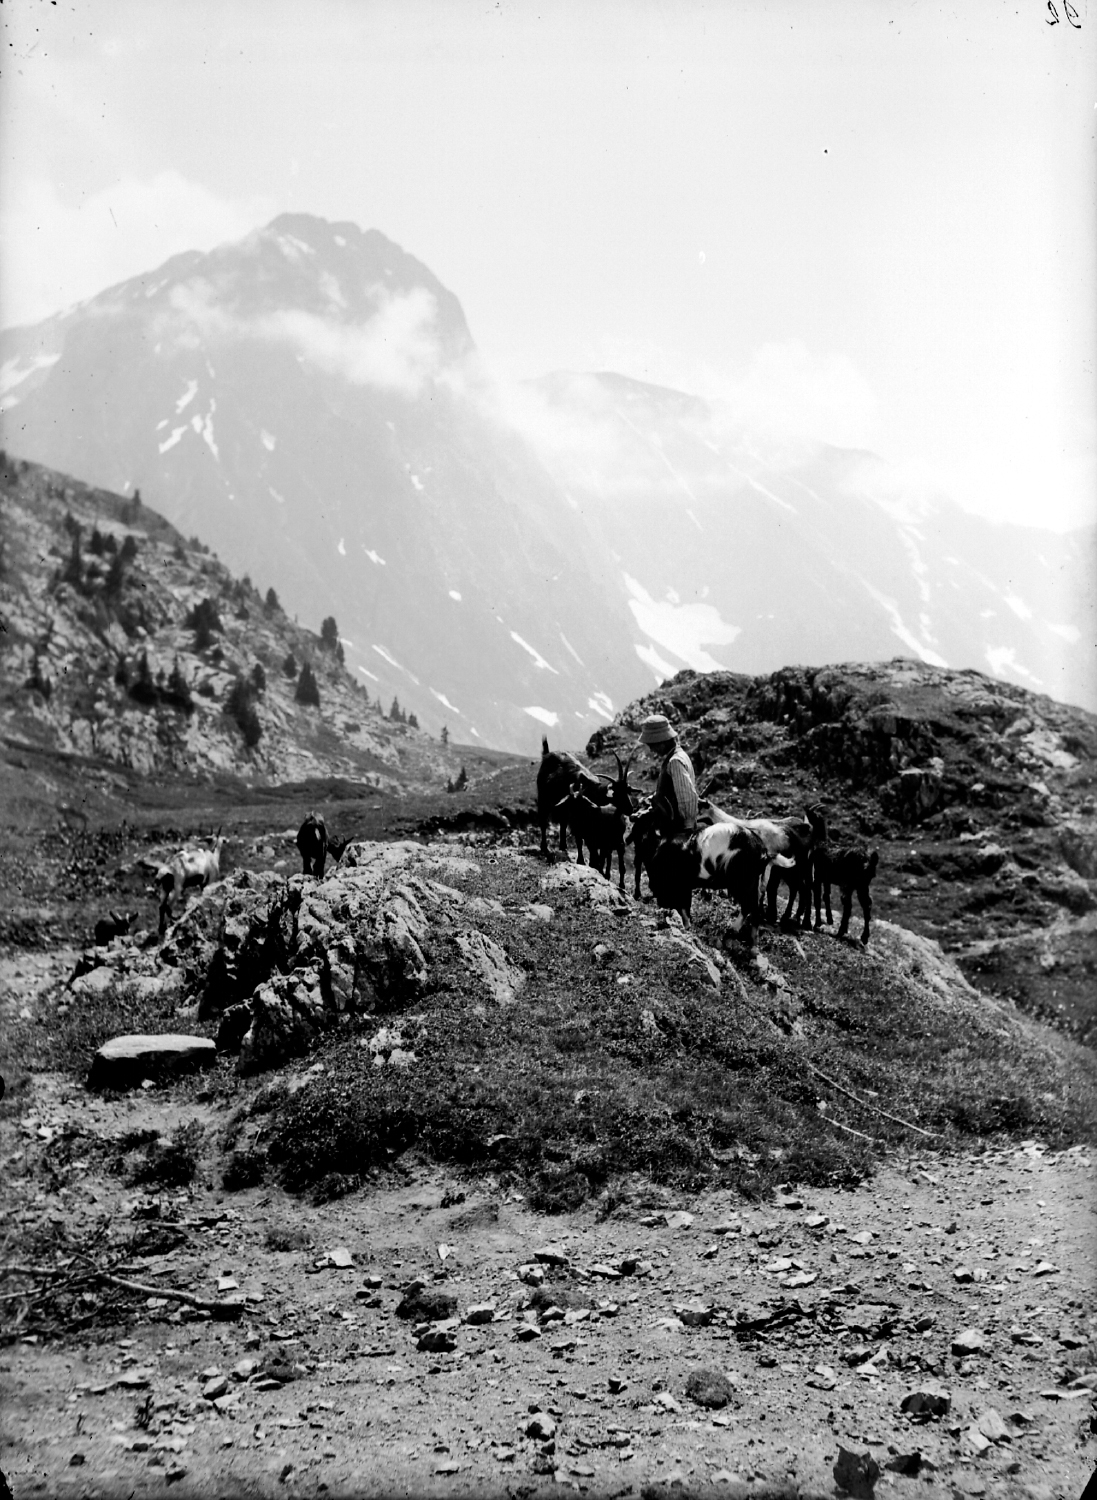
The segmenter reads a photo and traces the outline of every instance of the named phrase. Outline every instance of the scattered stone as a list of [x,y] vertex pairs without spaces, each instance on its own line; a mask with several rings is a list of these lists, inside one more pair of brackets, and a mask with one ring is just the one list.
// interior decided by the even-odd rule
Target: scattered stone
[[1059,1274],[1059,1268],[1047,1261],[1042,1261],[1034,1268],[1032,1273],[1034,1277],[1041,1277],[1054,1274]]
[[554,1438],[556,1434],[556,1423],[550,1415],[540,1413],[532,1417],[526,1427],[526,1436],[539,1441],[547,1441]]
[[909,1477],[917,1477],[922,1470],[932,1471],[933,1466],[918,1449],[910,1453],[897,1453],[884,1464],[885,1469]]
[[712,1321],[714,1310],[712,1306],[698,1301],[688,1304],[676,1305],[674,1309],[675,1314],[684,1325],[691,1327],[701,1327],[708,1326]]
[[555,1245],[550,1245],[535,1251],[535,1260],[543,1264],[553,1266],[566,1266],[570,1263],[568,1254],[562,1247]]
[[210,1380],[202,1387],[202,1397],[210,1402],[225,1395],[228,1390],[228,1379],[223,1376],[219,1376]]
[[685,1211],[679,1211],[669,1215],[666,1221],[667,1228],[672,1230],[687,1229],[691,1227],[693,1222],[693,1215]]
[[949,1412],[951,1405],[950,1393],[934,1385],[922,1385],[907,1393],[900,1402],[900,1410],[914,1417],[930,1418],[943,1416]]
[[987,1342],[985,1335],[976,1329],[966,1329],[954,1338],[951,1345],[951,1353],[958,1358],[964,1358],[976,1354],[985,1353]]
[[965,1266],[955,1267],[952,1273],[955,1281],[960,1284],[966,1284],[970,1283],[975,1279],[972,1270]]
[[1000,1414],[995,1409],[987,1409],[976,1421],[975,1426],[982,1435],[992,1443],[1011,1442],[1011,1435]]
[[691,1372],[686,1382],[685,1391],[686,1396],[697,1404],[709,1408],[722,1408],[730,1402],[734,1394],[734,1389],[727,1377],[720,1372],[709,1368],[701,1368]]
[[805,1227],[813,1231],[819,1231],[826,1227],[829,1223],[829,1219],[826,1215],[818,1214],[812,1214],[804,1220]]
[[935,1314],[927,1314],[917,1319],[914,1325],[915,1331],[920,1332],[925,1332],[930,1330],[935,1327],[937,1319]]
[[992,1447],[991,1441],[974,1426],[971,1426],[965,1434],[965,1440],[970,1449],[979,1457]]
[[623,1377],[612,1375],[608,1379],[608,1387],[611,1394],[621,1394],[627,1387],[627,1382]]
[[493,1322],[496,1314],[496,1304],[491,1302],[470,1305],[465,1316],[465,1322],[471,1325],[487,1324]]
[[591,1274],[605,1279],[614,1280],[619,1279],[622,1274],[620,1270],[604,1264],[599,1263],[591,1266]]
[[216,1046],[213,1039],[182,1034],[126,1035],[114,1038],[100,1047],[93,1058],[88,1078],[88,1088],[95,1090],[122,1090],[137,1087],[147,1078],[160,1079],[177,1076],[213,1065],[216,1057]]
[[518,1326],[515,1336],[517,1341],[522,1342],[529,1342],[541,1338],[541,1332],[539,1328],[532,1324],[526,1323]]
[[835,1482],[839,1489],[853,1496],[855,1500],[873,1500],[875,1484],[881,1473],[879,1465],[868,1451],[858,1455],[840,1445],[838,1459],[832,1471]]
[[405,1290],[404,1296],[396,1309],[396,1316],[419,1323],[434,1323],[450,1319],[456,1314],[458,1301],[456,1296],[439,1288],[427,1288],[420,1282],[413,1282]]
[[430,1353],[451,1352],[457,1348],[457,1342],[454,1333],[450,1330],[438,1327],[432,1327],[422,1334],[417,1341],[417,1350]]
[[808,1377],[807,1384],[812,1387],[824,1390],[834,1389],[836,1384],[836,1376],[833,1368],[821,1364],[814,1367],[812,1374]]
[[337,1268],[350,1268],[353,1264],[353,1256],[349,1249],[343,1246],[338,1246],[325,1253],[325,1264]]
[[544,1271],[539,1265],[525,1264],[518,1268],[518,1277],[525,1284],[536,1286],[541,1286],[544,1281]]

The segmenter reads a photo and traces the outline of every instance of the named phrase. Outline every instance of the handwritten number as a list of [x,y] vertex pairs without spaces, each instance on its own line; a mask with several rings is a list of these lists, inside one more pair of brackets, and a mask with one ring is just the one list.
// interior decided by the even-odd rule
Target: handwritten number
[[1080,29],[1081,25],[1077,10],[1070,0],[1064,0],[1064,13],[1069,24],[1075,29]]
[[1059,17],[1054,4],[1052,0],[1047,0],[1047,8],[1051,15],[1052,19],[1045,22],[1048,26],[1059,24]]

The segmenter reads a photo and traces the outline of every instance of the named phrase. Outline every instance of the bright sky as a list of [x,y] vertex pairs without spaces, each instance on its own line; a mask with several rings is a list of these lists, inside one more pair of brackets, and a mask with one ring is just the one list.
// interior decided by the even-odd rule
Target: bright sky
[[756,423],[875,449],[905,474],[987,514],[1059,527],[1097,517],[1097,0],[1047,0],[890,3],[886,0],[552,0],[549,4],[436,0],[6,0],[0,13],[0,312],[4,326],[32,321],[189,248],[207,248],[292,209],[379,228],[427,264],[460,298],[479,349],[503,377],[602,367],[732,400]]

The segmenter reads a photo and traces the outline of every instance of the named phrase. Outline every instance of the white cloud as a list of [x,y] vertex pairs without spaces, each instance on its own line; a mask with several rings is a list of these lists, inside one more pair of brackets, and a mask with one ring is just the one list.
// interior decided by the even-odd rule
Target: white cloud
[[241,317],[231,310],[205,278],[195,277],[174,287],[169,299],[171,312],[164,317],[173,337],[194,341],[224,337],[249,337],[285,345],[313,365],[356,384],[396,390],[413,397],[442,372],[443,357],[436,332],[437,305],[432,294],[423,287],[395,296],[382,286],[371,288],[377,310],[364,322],[349,324],[290,307],[256,317]]
[[0,195],[0,295],[5,326],[33,323],[122,280],[150,271],[172,255],[188,250],[208,250],[223,242],[237,239],[271,218],[278,209],[272,199],[259,195],[243,200],[226,200],[171,169],[145,180],[127,176],[73,204],[63,200],[55,184],[44,176],[12,177],[12,187]]

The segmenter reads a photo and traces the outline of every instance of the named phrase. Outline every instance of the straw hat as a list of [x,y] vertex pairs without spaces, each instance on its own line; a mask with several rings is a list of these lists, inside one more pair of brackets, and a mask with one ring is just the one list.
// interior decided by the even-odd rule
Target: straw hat
[[673,743],[677,740],[677,733],[665,715],[655,714],[647,717],[642,721],[639,744],[656,746]]

